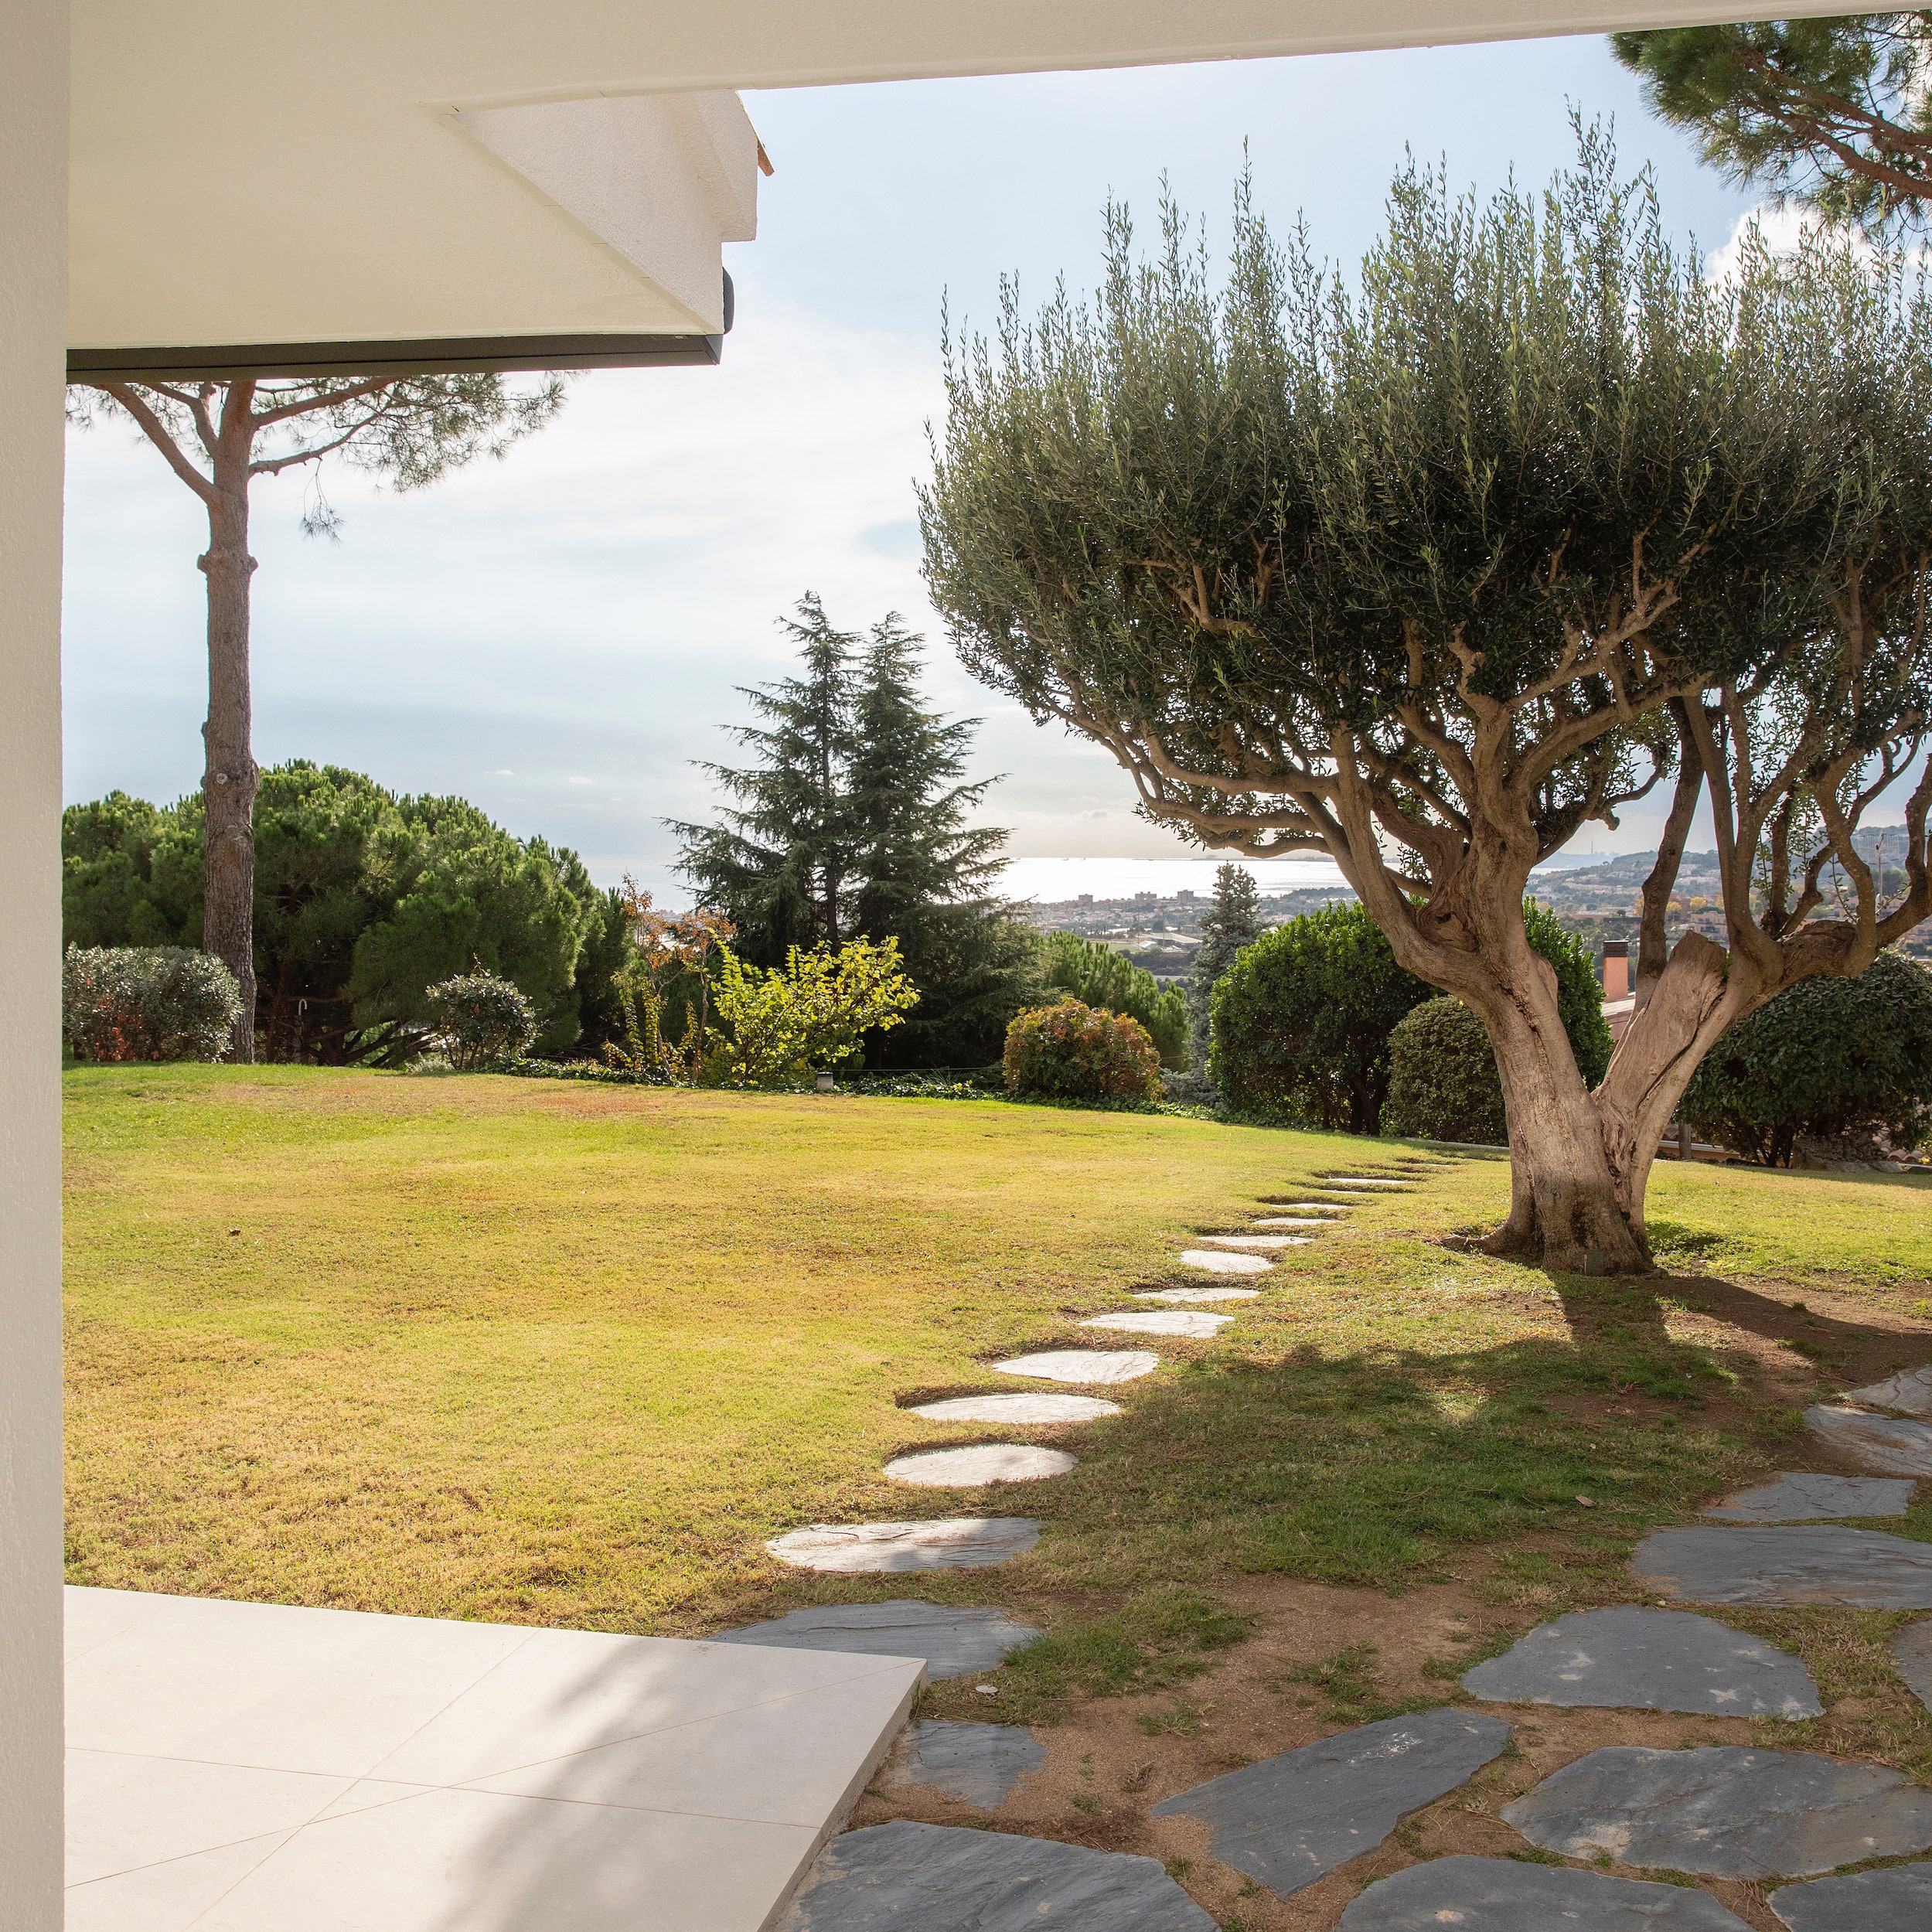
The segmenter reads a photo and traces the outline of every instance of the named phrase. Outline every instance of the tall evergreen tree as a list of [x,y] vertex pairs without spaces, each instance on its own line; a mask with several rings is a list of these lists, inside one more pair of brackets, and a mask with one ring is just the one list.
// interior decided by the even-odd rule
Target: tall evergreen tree
[[872,1062],[911,1065],[977,1061],[997,1056],[1007,1024],[1024,998],[1034,973],[1031,939],[993,891],[1004,864],[1005,830],[967,823],[993,781],[963,782],[976,719],[946,719],[919,700],[920,639],[890,612],[871,633],[854,713],[854,751],[847,782],[861,882],[854,902],[854,929],[877,941],[894,937],[922,1000],[901,1026],[868,1042]]
[[799,646],[803,673],[768,686],[739,688],[762,722],[732,728],[740,744],[763,761],[743,768],[702,762],[738,805],[724,809],[718,826],[670,822],[683,844],[677,868],[693,882],[700,904],[726,915],[737,928],[738,956],[760,966],[782,966],[790,946],[838,946],[849,934],[847,915],[859,843],[846,777],[852,761],[857,636],[833,628],[816,593],[805,594],[795,618],[779,622]]
[[703,905],[727,915],[739,929],[735,951],[755,964],[782,965],[789,946],[894,938],[922,998],[905,1024],[867,1041],[873,1065],[973,1065],[997,1057],[1007,1022],[1041,986],[1035,937],[995,893],[1007,833],[968,823],[993,781],[964,779],[976,719],[947,719],[920,701],[920,639],[889,613],[864,639],[833,629],[816,597],[808,595],[786,625],[804,658],[802,676],[747,692],[762,721],[736,729],[740,742],[763,755],[755,768],[706,765],[736,802],[714,826],[674,822],[683,848],[679,864]]
[[1263,932],[1257,885],[1252,873],[1245,867],[1227,862],[1218,867],[1213,903],[1201,922],[1201,942],[1198,951],[1188,991],[1191,1065],[1204,1078],[1209,1067],[1210,1019],[1214,987],[1242,949],[1258,941]]

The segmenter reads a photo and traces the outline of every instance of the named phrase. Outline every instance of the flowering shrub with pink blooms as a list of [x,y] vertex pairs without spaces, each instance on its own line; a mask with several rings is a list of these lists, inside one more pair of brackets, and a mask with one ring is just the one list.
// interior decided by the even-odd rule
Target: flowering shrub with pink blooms
[[1135,1019],[1071,1001],[1020,1013],[1007,1027],[1004,1056],[1005,1080],[1009,1093],[1076,1100],[1116,1099],[1158,1100],[1161,1093],[1160,1054],[1147,1029]]

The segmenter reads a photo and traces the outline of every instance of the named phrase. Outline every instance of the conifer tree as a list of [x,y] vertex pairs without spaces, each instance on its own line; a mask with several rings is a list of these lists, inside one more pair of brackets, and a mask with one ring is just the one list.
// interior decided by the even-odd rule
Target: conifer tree
[[743,768],[701,762],[738,805],[723,809],[721,825],[670,823],[683,843],[678,869],[693,881],[700,905],[728,916],[738,931],[737,952],[748,964],[782,966],[791,946],[837,946],[849,935],[847,915],[859,843],[845,776],[851,764],[857,635],[833,629],[816,594],[807,591],[797,606],[797,616],[779,622],[799,646],[802,673],[764,687],[739,687],[762,723],[731,727],[740,744],[763,761]]
[[1212,905],[1200,922],[1201,939],[1188,990],[1191,1065],[1204,1077],[1209,1066],[1210,1018],[1214,987],[1242,949],[1257,942],[1263,931],[1256,881],[1247,867],[1226,862],[1218,867]]

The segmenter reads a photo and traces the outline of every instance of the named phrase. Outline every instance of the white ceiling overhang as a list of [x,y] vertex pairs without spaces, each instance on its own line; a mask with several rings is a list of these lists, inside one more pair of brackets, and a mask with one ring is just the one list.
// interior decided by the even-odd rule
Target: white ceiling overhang
[[[1751,16],[1769,8],[1576,0],[718,0],[704,8],[628,0],[342,0],[316,9],[278,0],[75,0],[70,333],[77,370],[193,373],[328,367],[561,366],[617,361],[715,360],[727,318],[721,244],[755,234],[757,141],[735,89],[1169,62],[1578,32]],[[881,165],[946,165],[946,157],[896,156]],[[1801,0],[1779,14],[1842,10]]]

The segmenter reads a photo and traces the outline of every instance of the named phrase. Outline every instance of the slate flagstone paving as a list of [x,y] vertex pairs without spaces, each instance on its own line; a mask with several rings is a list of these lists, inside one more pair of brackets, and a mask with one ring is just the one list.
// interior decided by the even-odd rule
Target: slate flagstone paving
[[1627,1865],[1739,1879],[1811,1874],[1879,1856],[1911,1853],[1932,1846],[1932,1793],[1888,1766],[1840,1763],[1819,1753],[1765,1751],[1729,1746],[1675,1750],[1615,1746],[1597,1750],[1562,1768],[1499,1814],[1536,1846],[1569,1857],[1586,1859],[1606,1853]]
[[1821,1518],[1880,1516],[1905,1514],[1915,1486],[1909,1478],[1853,1477],[1795,1471],[1780,1474],[1775,1481],[1727,1498],[1700,1511],[1706,1518],[1730,1521],[1758,1523],[1794,1522]]
[[1160,1367],[1160,1357],[1147,1351],[1068,1351],[1039,1352],[993,1363],[993,1367],[1000,1372],[1076,1384],[1106,1385],[1126,1382],[1144,1376]]
[[1932,1619],[1906,1625],[1893,1633],[1889,1646],[1899,1675],[1920,1702],[1932,1709]]
[[1048,1392],[993,1393],[948,1399],[913,1407],[908,1412],[933,1421],[969,1421],[1042,1425],[1092,1420],[1121,1413],[1120,1405],[1098,1398]]
[[1078,1459],[1068,1452],[1035,1446],[1008,1444],[985,1444],[911,1453],[891,1460],[882,1471],[889,1480],[911,1485],[932,1487],[971,1487],[995,1482],[1032,1481],[1065,1474],[1076,1466]]
[[824,1848],[782,1923],[783,1932],[1215,1932],[1215,1923],[1153,1859],[1002,1833],[899,1821],[847,1833]]
[[1633,1573],[1655,1588],[1691,1601],[1774,1605],[1834,1604],[1867,1608],[1932,1608],[1932,1545],[1882,1532],[1829,1525],[1690,1528],[1653,1531],[1631,1558]]
[[1085,1328],[1206,1339],[1213,1337],[1235,1317],[1186,1310],[1127,1311],[1084,1319],[1078,1325]]
[[785,1649],[923,1659],[930,1679],[939,1681],[997,1668],[1007,1654],[1036,1640],[1043,1634],[1038,1627],[1016,1620],[995,1607],[941,1606],[917,1600],[898,1600],[880,1603],[812,1607],[721,1634],[711,1641]]
[[1816,1687],[1803,1663],[1766,1642],[1695,1613],[1618,1606],[1566,1616],[1531,1630],[1504,1655],[1479,1664],[1460,1679],[1464,1689],[1486,1701],[1533,1702],[1564,1706],[1639,1708],[1742,1716],[1774,1716],[1791,1720],[1822,1715]]
[[1770,1896],[1773,1910],[1792,1932],[1923,1932],[1932,1925],[1932,1866],[1912,1864],[1779,1887]]
[[1450,1926],[1459,1932],[1750,1932],[1745,1923],[1702,1890],[1465,1854],[1412,1866],[1368,1887],[1342,1913],[1337,1932],[1439,1932]]
[[889,1784],[926,1784],[965,1802],[990,1809],[1000,1805],[1021,1779],[1038,1768],[1045,1759],[1045,1750],[1023,1726],[924,1721],[913,1724],[887,1779]]
[[1479,1713],[1442,1709],[1364,1726],[1239,1770],[1153,1806],[1151,1816],[1191,1815],[1210,1825],[1215,1857],[1285,1896],[1310,1885],[1335,1868],[1376,1849],[1402,1818],[1462,1784],[1503,1750],[1510,1736],[1510,1725]]
[[1034,1546],[1044,1525],[1039,1519],[961,1518],[919,1521],[840,1525],[815,1525],[768,1541],[765,1548],[784,1562],[816,1570],[848,1573],[906,1573],[937,1569],[980,1567],[1003,1562]]
[[1859,1410],[1818,1404],[1805,1411],[1806,1424],[1811,1433],[1869,1470],[1897,1476],[1917,1477],[1932,1475],[1932,1425],[1898,1417],[1878,1416]]
[[1849,1399],[1875,1406],[1899,1410],[1911,1416],[1932,1417],[1932,1365],[1900,1372],[1879,1382],[1849,1392]]

